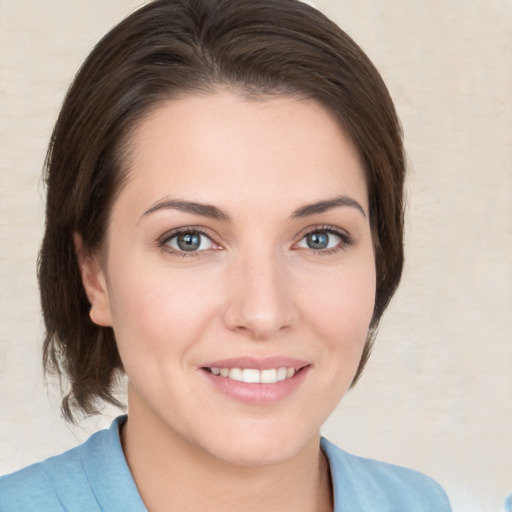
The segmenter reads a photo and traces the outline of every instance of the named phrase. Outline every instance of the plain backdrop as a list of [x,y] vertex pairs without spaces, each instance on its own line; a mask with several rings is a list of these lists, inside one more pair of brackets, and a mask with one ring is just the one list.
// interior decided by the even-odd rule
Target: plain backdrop
[[[375,350],[360,384],[345,398],[323,429],[324,434],[347,451],[415,468],[436,478],[448,490],[455,512],[500,511],[506,494],[512,491],[512,65],[512,0],[319,0],[315,3],[361,45],[382,73],[394,99],[404,127],[409,163],[406,265],[403,283],[384,319]],[[42,332],[35,268],[43,224],[44,192],[39,178],[49,136],[65,92],[81,62],[101,35],[143,2],[132,0],[0,0],[0,412],[0,473],[11,471],[73,446],[110,421],[119,411],[107,408],[103,417],[89,420],[77,428],[68,427],[60,417],[58,385],[44,387],[40,359]]]

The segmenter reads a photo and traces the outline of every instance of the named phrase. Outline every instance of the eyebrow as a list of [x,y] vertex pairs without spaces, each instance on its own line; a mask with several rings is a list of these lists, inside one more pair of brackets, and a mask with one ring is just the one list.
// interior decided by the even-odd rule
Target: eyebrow
[[[190,201],[169,199],[159,201],[145,212],[142,217],[149,215],[154,212],[163,209],[172,209],[227,222],[231,221],[231,217],[217,207],[212,205]],[[341,207],[351,207],[356,209],[366,218],[366,214],[362,206],[355,200],[347,196],[339,196],[335,198],[305,205],[295,210],[291,216],[292,219],[301,218],[323,213],[331,209]]]
[[359,202],[347,196],[338,196],[338,197],[328,200],[321,201],[303,206],[293,212],[292,218],[301,218],[317,214],[323,213],[331,209],[339,207],[352,207],[356,209],[366,218],[367,216],[365,211]]
[[230,221],[231,217],[218,208],[212,205],[190,201],[167,199],[165,199],[158,202],[144,213],[142,217],[146,216],[161,209],[173,209],[214,219],[225,221]]

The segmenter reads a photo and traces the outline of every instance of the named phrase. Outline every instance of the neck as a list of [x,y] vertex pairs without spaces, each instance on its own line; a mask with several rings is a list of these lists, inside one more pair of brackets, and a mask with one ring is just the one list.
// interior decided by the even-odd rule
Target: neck
[[320,441],[318,433],[292,459],[277,463],[254,466],[234,464],[215,457],[189,442],[152,414],[143,409],[139,399],[130,401],[130,417],[122,429],[121,436],[125,456],[142,499],[150,512],[173,510],[188,512],[211,509],[213,503],[217,512],[237,510],[248,512],[275,510],[284,512],[301,510],[305,512],[329,512],[333,510],[331,482],[328,463],[320,448]]

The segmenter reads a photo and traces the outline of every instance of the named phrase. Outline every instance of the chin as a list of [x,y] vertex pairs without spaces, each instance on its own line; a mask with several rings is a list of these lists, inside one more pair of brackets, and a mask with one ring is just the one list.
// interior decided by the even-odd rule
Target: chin
[[[203,444],[202,449],[210,453],[210,455],[226,463],[241,466],[254,467],[280,464],[291,460],[313,444],[319,444],[319,432],[301,436],[292,426],[286,429],[276,426],[280,431],[264,433],[264,429],[247,429],[240,433],[228,433],[224,436],[220,435],[209,439],[207,443]],[[295,435],[290,437],[290,431]]]

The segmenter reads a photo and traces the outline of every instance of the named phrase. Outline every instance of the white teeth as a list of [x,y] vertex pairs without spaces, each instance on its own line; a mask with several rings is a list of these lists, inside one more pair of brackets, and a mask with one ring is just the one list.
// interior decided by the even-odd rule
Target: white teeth
[[[243,377],[242,378],[243,382],[250,383],[259,383],[260,381],[260,371],[256,369],[244,369],[242,373]],[[231,377],[231,372],[230,375]]]
[[280,367],[277,371],[277,377],[278,381],[285,380],[287,376],[287,368],[285,367]]
[[262,370],[260,373],[260,382],[263,383],[273,383],[277,382],[277,370],[275,369],[268,369],[266,370]]
[[212,367],[210,369],[211,373],[215,375],[229,378],[236,381],[242,381],[246,383],[265,383],[272,384],[294,376],[296,372],[295,368],[290,368],[284,367],[261,370],[255,369],[225,368]]
[[237,368],[231,368],[233,369],[229,370],[229,378],[233,380],[239,381],[243,381],[243,373],[241,369]]

